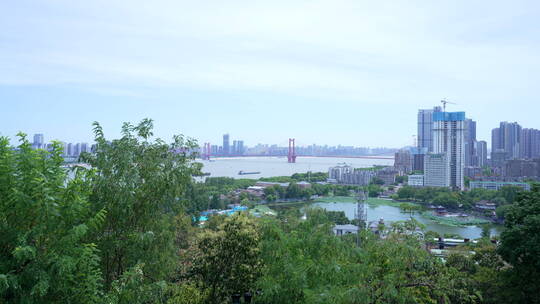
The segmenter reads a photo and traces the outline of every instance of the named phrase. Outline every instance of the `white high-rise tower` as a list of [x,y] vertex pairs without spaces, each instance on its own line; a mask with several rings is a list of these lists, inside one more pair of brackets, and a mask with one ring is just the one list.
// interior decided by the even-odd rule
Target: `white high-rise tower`
[[439,154],[446,154],[446,159],[449,174],[448,175],[449,180],[448,185],[455,189],[464,189],[464,175],[465,153],[464,145],[465,125],[465,112],[435,112],[433,115],[433,152]]

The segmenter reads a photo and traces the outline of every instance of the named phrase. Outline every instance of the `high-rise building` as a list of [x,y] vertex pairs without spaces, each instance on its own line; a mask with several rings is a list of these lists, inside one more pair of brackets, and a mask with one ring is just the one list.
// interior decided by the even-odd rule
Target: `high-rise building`
[[491,153],[492,153],[500,149],[501,149],[500,136],[500,129],[498,128],[493,128],[491,134]]
[[465,112],[435,112],[433,115],[433,122],[434,126],[433,133],[433,149],[435,154],[445,154],[447,155],[446,159],[449,170],[449,187],[456,189],[464,189],[464,161],[465,155],[464,146]]
[[423,148],[413,147],[412,149],[411,147],[412,157],[412,170],[415,171],[424,171],[424,157],[427,152],[427,148]]
[[74,145],[73,154],[72,156],[78,157],[80,155],[81,151],[81,145],[82,144],[78,143]]
[[509,160],[509,156],[507,152],[506,152],[502,149],[498,149],[496,150],[491,152],[491,156],[490,163],[491,167],[493,167],[502,168],[507,160]]
[[504,177],[524,178],[528,177],[529,178],[535,178],[539,176],[538,174],[540,162],[540,160],[520,160],[516,159],[514,160],[510,160],[506,161],[503,169],[503,173]]
[[73,156],[74,154],[74,144],[72,143],[68,143],[67,146],[67,156]]
[[418,147],[421,148],[426,148],[428,152],[433,152],[433,113],[441,112],[441,107],[435,107],[432,109],[420,109],[418,112],[418,135],[417,133]]
[[80,153],[90,152],[90,149],[88,143],[81,143],[80,146]]
[[232,151],[231,149],[231,154],[236,155],[238,154],[238,142],[237,140],[233,140]]
[[534,129],[525,128],[521,130],[521,135],[520,150],[521,158],[529,159],[538,158],[540,157],[540,130]]
[[229,134],[224,134],[223,137],[223,154],[225,155],[229,155],[231,151],[230,152],[230,147]]
[[501,122],[499,128],[493,129],[492,132],[492,152],[502,150],[507,154],[509,159],[519,158],[521,155],[520,151],[521,133],[522,127],[516,122],[511,123],[507,122]]
[[476,147],[478,162],[478,166],[481,167],[487,166],[487,142],[485,141],[478,141],[477,144],[477,149]]
[[465,160],[465,166],[477,166],[478,161],[477,158],[476,147],[477,143],[476,138],[476,122],[471,119],[466,119],[464,123],[465,127],[464,134],[464,138]]
[[433,154],[435,153],[427,153],[424,158],[424,186],[429,187],[450,187],[450,169],[448,161],[448,155],[445,153]]
[[40,149],[44,148],[44,135],[42,134],[34,134],[32,147],[35,149]]
[[406,150],[400,150],[395,153],[394,162],[394,168],[401,174],[407,174],[411,172],[412,170],[412,157],[410,151]]
[[243,155],[245,151],[244,148],[244,144],[243,140],[238,140],[237,145],[237,150],[238,148],[237,154],[239,155]]

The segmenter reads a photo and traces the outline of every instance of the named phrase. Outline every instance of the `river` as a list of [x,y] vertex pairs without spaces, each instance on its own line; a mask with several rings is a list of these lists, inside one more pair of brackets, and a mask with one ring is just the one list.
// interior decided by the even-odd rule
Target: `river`
[[[296,163],[287,163],[287,157],[232,157],[228,158],[216,158],[209,161],[205,160],[197,160],[204,165],[202,172],[210,173],[210,177],[228,177],[257,179],[262,177],[289,176],[295,173],[318,172],[328,172],[329,167],[335,166],[339,163],[346,163],[354,167],[370,167],[374,165],[393,165],[393,159],[372,159],[350,158],[316,157],[297,157]],[[253,172],[260,172],[260,174],[238,175],[238,171]]]

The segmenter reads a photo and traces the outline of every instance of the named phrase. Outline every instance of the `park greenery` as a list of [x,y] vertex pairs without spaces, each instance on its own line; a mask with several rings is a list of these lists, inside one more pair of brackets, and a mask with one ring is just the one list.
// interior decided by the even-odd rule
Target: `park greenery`
[[504,186],[499,190],[473,189],[469,191],[452,191],[447,188],[424,187],[420,188],[408,186],[402,186],[397,192],[394,198],[400,200],[414,201],[414,202],[439,205],[452,209],[463,208],[461,209],[469,210],[473,208],[475,203],[484,200],[490,201],[494,203],[498,206],[504,206],[512,204],[522,190],[520,187],[512,186]]
[[[446,262],[429,254],[425,247],[426,241],[434,238],[430,233],[418,234],[419,223],[413,220],[393,223],[386,228],[387,233],[384,239],[367,230],[355,235],[333,236],[332,225],[345,222],[345,215],[308,207],[305,218],[295,209],[285,209],[276,216],[255,217],[247,212],[226,216],[212,216],[204,226],[195,221],[199,212],[218,202],[234,188],[250,186],[254,181],[221,179],[197,180],[202,168],[191,151],[197,145],[193,139],[175,135],[171,144],[152,137],[152,120],[144,120],[137,125],[123,124],[120,139],[108,140],[100,125],[94,124],[96,152],[80,158],[92,166],[63,167],[60,143],[55,143],[52,151],[34,150],[24,134],[19,135],[19,145],[12,146],[8,138],[0,137],[0,293],[0,303],[160,303],[175,304],[230,303],[233,296],[252,295],[254,303],[540,303],[540,188],[536,185],[531,192],[504,192],[506,221],[499,245],[491,243],[487,234],[478,244],[469,243],[463,252],[474,251],[475,255],[456,253],[448,257]],[[284,192],[285,197],[302,196],[302,189],[292,181]],[[338,188],[328,189],[335,195]]]

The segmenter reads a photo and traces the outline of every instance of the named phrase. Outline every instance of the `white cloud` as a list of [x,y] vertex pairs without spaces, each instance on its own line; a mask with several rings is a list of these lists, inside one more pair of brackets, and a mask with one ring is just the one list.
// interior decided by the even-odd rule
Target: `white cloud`
[[396,2],[389,4],[359,1],[200,1],[196,2],[168,1],[52,1],[37,7],[32,4],[5,4],[0,23],[6,30],[1,34],[0,65],[4,72],[0,74],[0,84],[41,84],[48,85],[69,84],[93,87],[178,87],[225,89],[269,90],[309,96],[322,94],[346,100],[390,101],[401,96],[401,103],[416,103],[419,95],[453,94],[457,96],[475,96],[474,88],[493,91],[477,95],[493,98],[510,95],[505,84],[524,91],[533,85],[540,74],[538,39],[531,37],[531,41],[500,41],[497,35],[518,18],[531,18],[525,4],[502,5],[491,2],[489,7],[459,1],[445,6],[422,2]]

